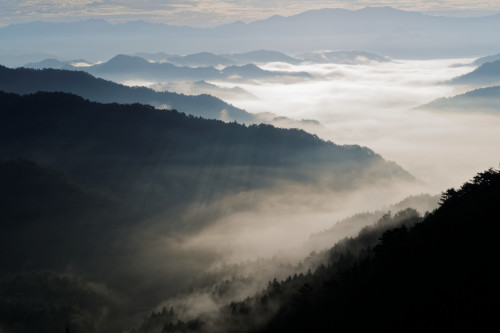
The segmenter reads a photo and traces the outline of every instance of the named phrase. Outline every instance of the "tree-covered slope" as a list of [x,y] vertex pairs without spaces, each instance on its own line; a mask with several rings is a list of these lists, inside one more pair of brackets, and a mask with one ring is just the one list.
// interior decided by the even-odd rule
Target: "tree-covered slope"
[[[306,196],[312,191],[327,189],[344,193],[377,184],[384,186],[413,179],[406,171],[364,147],[336,145],[300,130],[278,129],[268,125],[249,126],[201,118],[139,104],[103,104],[89,101],[71,94],[50,92],[22,95],[0,92],[0,156],[5,157],[0,162],[0,201],[1,233],[0,305],[1,309],[0,326],[13,332],[35,331],[44,310],[51,319],[60,316],[61,320],[47,322],[40,331],[59,331],[61,321],[71,317],[70,324],[78,322],[73,316],[85,310],[85,324],[78,326],[81,332],[92,332],[87,323],[102,320],[103,324],[124,327],[121,323],[148,309],[183,287],[187,278],[203,270],[213,254],[196,255],[178,248],[183,239],[209,226],[219,218],[239,209],[250,210],[256,204],[252,196],[267,198],[294,190],[293,196]],[[67,270],[85,278],[102,283],[118,295],[118,304],[110,305],[109,313],[95,312],[70,294],[55,294],[39,307],[42,296],[21,294],[15,296],[2,287],[16,282],[16,273],[37,272],[30,281],[20,277],[21,289],[36,285],[40,270],[55,270],[55,275]],[[50,292],[53,280],[60,284],[60,279],[45,281],[42,275],[40,282],[41,293]],[[123,310],[131,315],[120,317],[115,313]],[[240,195],[245,201],[231,201]],[[203,210],[213,203],[213,210]]]
[[[263,331],[276,332],[300,332],[305,331],[325,332],[335,330],[343,331],[352,330],[357,331],[374,327],[383,327],[385,331],[400,332],[474,331],[481,330],[496,322],[494,309],[500,300],[498,281],[500,269],[496,260],[495,249],[499,217],[497,206],[500,199],[500,172],[488,169],[457,190],[444,191],[441,207],[414,226],[404,226],[385,232],[376,246],[368,250],[368,254],[353,262],[350,267],[339,274],[327,274],[322,278],[322,272],[318,271],[308,279],[304,279],[291,298],[286,299],[281,308]],[[339,270],[340,261],[331,261],[331,270]]]
[[217,98],[207,95],[191,96],[167,92],[159,92],[143,87],[129,87],[101,79],[80,71],[48,69],[39,70],[22,68],[12,69],[0,65],[0,90],[7,92],[22,94],[34,93],[39,91],[72,93],[93,101],[105,103],[141,103],[166,108],[180,110],[185,113],[212,119],[227,119],[250,123],[254,121],[254,116],[243,110],[234,107]]
[[[326,263],[305,274],[297,274],[282,281],[273,280],[265,290],[240,302],[234,302],[226,306],[215,316],[208,315],[185,321],[173,322],[164,317],[160,331],[166,332],[341,332],[370,330],[375,327],[388,332],[467,332],[488,330],[496,325],[496,308],[500,301],[500,267],[498,263],[496,245],[499,228],[500,170],[489,169],[477,175],[458,189],[449,189],[443,193],[440,208],[422,218],[411,208],[382,218],[374,226],[365,228],[354,238],[346,238],[338,243],[326,253]],[[147,319],[138,332],[153,332],[144,328]]]

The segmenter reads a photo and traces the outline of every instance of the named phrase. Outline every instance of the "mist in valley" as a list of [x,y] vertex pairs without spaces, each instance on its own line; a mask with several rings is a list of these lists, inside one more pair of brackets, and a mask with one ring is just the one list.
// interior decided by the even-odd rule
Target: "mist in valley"
[[[325,139],[342,144],[357,143],[372,148],[388,159],[395,161],[429,186],[429,192],[438,192],[445,188],[458,184],[474,170],[498,165],[497,156],[500,135],[497,130],[500,118],[494,115],[470,113],[427,112],[416,108],[438,98],[455,96],[473,88],[465,86],[447,85],[446,81],[471,71],[476,67],[470,65],[474,59],[441,59],[437,60],[394,60],[389,63],[373,63],[366,65],[313,64],[296,66],[282,63],[271,63],[262,67],[268,70],[306,71],[314,75],[314,79],[301,82],[270,82],[261,81],[236,85],[258,98],[225,98],[231,104],[254,113],[268,111],[277,115],[297,119],[315,119],[323,126],[308,126],[307,130]],[[226,82],[212,82],[226,88],[235,86]]]
[[[382,7],[351,11],[323,9],[288,17],[277,16],[247,24],[239,22],[207,29],[136,22],[112,24],[101,20],[66,23],[66,30],[57,23],[30,23],[0,28],[0,36],[7,43],[0,53],[0,69],[0,220],[4,221],[0,240],[8,250],[2,253],[0,271],[0,311],[0,333],[49,332],[55,326],[68,333],[129,332],[133,333],[256,331],[262,330],[278,311],[309,303],[310,288],[335,288],[315,277],[329,271],[345,279],[348,269],[370,263],[391,240],[391,228],[402,234],[434,216],[436,209],[455,197],[457,188],[476,173],[499,165],[500,120],[495,87],[474,91],[478,87],[456,78],[466,78],[498,56],[492,56],[497,17],[468,19],[433,17]],[[271,298],[293,283],[299,283],[289,308]],[[472,182],[479,186],[497,174],[491,169]],[[284,53],[266,50],[282,41]],[[472,26],[462,45],[465,21]],[[444,26],[443,35],[434,33]]]

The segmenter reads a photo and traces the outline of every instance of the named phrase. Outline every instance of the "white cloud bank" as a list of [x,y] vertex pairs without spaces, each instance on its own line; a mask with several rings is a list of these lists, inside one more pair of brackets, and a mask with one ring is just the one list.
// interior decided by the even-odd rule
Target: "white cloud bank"
[[458,186],[476,173],[490,167],[496,167],[500,161],[500,116],[473,113],[469,114],[435,113],[413,110],[418,106],[440,97],[454,95],[461,92],[456,88],[439,83],[470,71],[473,67],[452,65],[458,63],[467,63],[472,59],[453,59],[425,61],[402,61],[373,65],[308,65],[296,66],[281,64],[268,64],[264,69],[275,70],[307,71],[317,76],[316,80],[302,82],[237,84],[258,98],[227,100],[232,104],[252,112],[268,111],[279,115],[300,119],[314,119],[322,122],[325,128],[318,128],[318,136],[342,144],[360,144],[371,148],[389,160],[394,160],[429,185],[431,191],[438,192],[452,186]]

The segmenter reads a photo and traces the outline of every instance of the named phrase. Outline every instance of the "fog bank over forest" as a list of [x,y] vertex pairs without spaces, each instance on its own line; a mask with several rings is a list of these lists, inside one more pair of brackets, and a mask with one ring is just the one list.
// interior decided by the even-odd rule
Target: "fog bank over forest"
[[[279,63],[271,63],[261,67],[268,70],[293,71],[307,71],[316,77],[312,80],[299,82],[270,82],[258,81],[236,84],[256,98],[225,98],[230,103],[251,112],[272,112],[278,115],[298,119],[312,119],[320,121],[323,127],[307,128],[323,138],[342,144],[355,142],[372,148],[390,160],[396,161],[436,191],[446,187],[455,186],[475,170],[498,164],[498,150],[500,117],[483,114],[444,114],[413,109],[437,98],[453,96],[468,91],[470,87],[445,85],[444,82],[473,70],[471,63],[474,59],[442,59],[420,61],[398,60],[386,63],[374,63],[367,65],[342,65],[334,64],[294,65]],[[234,87],[231,83],[211,82],[222,87]]]

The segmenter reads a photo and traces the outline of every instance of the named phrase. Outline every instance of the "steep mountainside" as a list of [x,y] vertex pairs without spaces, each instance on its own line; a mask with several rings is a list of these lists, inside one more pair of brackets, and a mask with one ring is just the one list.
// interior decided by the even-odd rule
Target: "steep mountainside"
[[217,98],[208,95],[190,96],[167,92],[159,92],[143,87],[129,87],[94,77],[89,74],[78,71],[58,70],[50,69],[38,70],[21,68],[15,69],[0,66],[0,90],[20,94],[34,93],[40,91],[72,93],[93,101],[108,103],[114,102],[121,103],[139,103],[148,104],[153,106],[180,110],[185,113],[212,119],[220,119],[250,123],[254,122],[254,116],[243,110],[234,107]]
[[[195,118],[176,112],[159,110],[143,105],[98,104],[86,101],[76,96],[62,93],[41,93],[23,96],[1,93],[1,132],[0,155],[32,159],[65,171],[79,181],[108,189],[120,194],[133,193],[155,198],[147,203],[153,206],[169,200],[173,203],[201,194],[196,187],[204,184],[199,180],[207,176],[204,170],[212,172],[212,177],[223,177],[220,182],[212,182],[214,199],[218,191],[268,186],[281,177],[293,181],[312,181],[321,179],[334,187],[345,188],[361,186],[367,181],[381,181],[395,177],[401,179],[412,179],[409,175],[397,165],[387,162],[369,149],[357,146],[339,146],[302,131],[277,129],[269,125],[247,126]],[[248,173],[248,178],[238,179],[238,175],[243,171]],[[277,170],[282,170],[278,178],[269,177]]]
[[[271,280],[265,290],[240,302],[232,302],[215,315],[208,314],[183,322],[164,313],[154,313],[139,326],[139,333],[159,332],[303,332],[362,331],[381,326],[388,332],[431,332],[454,331],[466,332],[487,330],[496,323],[496,305],[500,300],[500,268],[496,259],[496,240],[499,229],[497,204],[500,197],[500,171],[491,169],[477,175],[458,190],[450,189],[444,192],[438,209],[422,218],[412,208],[382,218],[373,226],[365,228],[354,238],[347,238],[339,242],[326,253],[327,261],[312,272],[296,274],[282,281]],[[176,315],[175,308],[169,314]]]
[[[299,130],[278,129],[268,125],[248,126],[200,118],[139,104],[99,104],[71,94],[42,92],[23,96],[0,91],[0,156],[4,157],[0,162],[0,215],[2,222],[0,261],[0,326],[14,332],[56,332],[64,329],[65,320],[82,332],[92,332],[96,324],[102,332],[122,331],[125,323],[184,287],[188,276],[194,276],[213,260],[213,253],[193,254],[182,252],[183,238],[205,229],[233,210],[252,208],[252,196],[267,197],[293,189],[293,197],[327,189],[343,194],[369,186],[411,182],[414,178],[394,163],[388,162],[368,148],[357,146],[340,146]],[[232,199],[239,196],[246,199],[234,208]],[[32,290],[31,294],[15,293],[16,290]],[[40,270],[56,271],[44,275]]]

